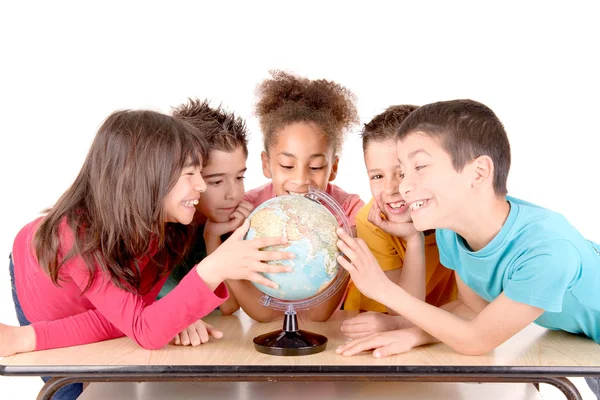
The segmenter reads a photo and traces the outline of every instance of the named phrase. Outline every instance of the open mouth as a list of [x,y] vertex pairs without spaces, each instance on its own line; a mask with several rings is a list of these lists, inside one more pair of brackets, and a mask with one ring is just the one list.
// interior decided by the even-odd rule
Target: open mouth
[[402,201],[397,201],[399,202],[395,202],[385,203],[386,207],[386,211],[392,214],[400,214],[404,212],[408,209],[408,206],[406,202]]
[[183,203],[186,207],[195,208],[195,204],[196,205],[198,204],[198,200],[196,198],[195,200],[191,200],[185,201]]
[[419,200],[411,203],[410,206],[411,211],[416,211],[420,210],[424,208],[429,204],[429,200]]
[[307,192],[301,192],[303,193],[298,192],[286,191],[288,190],[284,191],[289,195],[303,196],[306,195]]

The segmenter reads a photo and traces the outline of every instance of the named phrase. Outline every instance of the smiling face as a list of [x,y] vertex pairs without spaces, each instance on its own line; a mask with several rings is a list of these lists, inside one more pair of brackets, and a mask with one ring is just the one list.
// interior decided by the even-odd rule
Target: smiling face
[[462,210],[469,207],[469,195],[472,184],[472,163],[467,163],[461,172],[457,172],[453,167],[451,157],[438,140],[420,132],[414,132],[397,142],[398,157],[401,167],[400,193],[411,209],[411,216],[416,229],[422,231],[429,229],[444,228],[453,228],[461,217]]
[[231,215],[242,201],[245,193],[244,182],[244,175],[246,171],[246,163],[247,157],[242,147],[238,146],[233,152],[227,152],[215,149],[210,151],[209,158],[209,164],[202,170],[202,175],[207,184],[207,188],[200,199],[196,208],[202,215],[214,222],[225,222],[229,221]]
[[399,192],[400,178],[400,165],[398,158],[396,143],[393,139],[385,139],[383,140],[371,140],[366,145],[364,157],[368,175],[371,192],[375,202],[388,220],[392,222],[402,223],[409,222],[411,219],[409,208]]
[[198,202],[201,193],[206,190],[206,184],[203,179],[201,174],[202,168],[199,166],[185,166],[182,170],[177,182],[173,188],[167,194],[164,202],[164,206],[166,218],[166,222],[180,223],[186,225],[191,223],[193,219],[196,210],[195,206]]
[[275,193],[278,196],[290,194],[303,194],[308,192],[309,185],[321,190],[326,190],[328,182],[332,181],[337,173],[338,158],[334,155],[334,151],[329,144],[325,135],[321,133],[317,126],[311,123],[300,122],[288,125],[278,132],[276,142],[267,149],[269,151],[261,153],[264,176],[272,180]]

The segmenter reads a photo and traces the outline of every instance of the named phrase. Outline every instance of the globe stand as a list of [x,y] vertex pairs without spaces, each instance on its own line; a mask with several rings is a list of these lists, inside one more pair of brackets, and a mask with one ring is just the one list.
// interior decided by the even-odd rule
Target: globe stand
[[[297,311],[305,310],[319,305],[347,286],[349,279],[349,273],[336,262],[336,267],[332,269],[337,271],[328,284],[320,283],[322,289],[309,297],[292,297],[286,299],[278,292],[273,292],[273,289],[253,282],[254,286],[264,294],[257,302],[265,307],[284,312],[283,329],[256,336],[253,341],[255,349],[261,353],[278,356],[298,356],[314,354],[324,351],[328,340],[326,336],[307,331],[298,329]],[[296,207],[298,201],[310,200],[318,205],[310,204],[308,212],[314,212],[325,220],[313,220],[309,229],[321,233],[328,238],[327,242],[333,244],[338,240],[333,228],[339,226],[349,235],[353,236],[353,230],[341,206],[330,196],[325,192],[310,186],[307,194],[300,198],[294,195],[280,196],[269,200],[257,207],[250,215],[250,228],[244,239],[252,239],[257,237],[253,217],[265,207],[270,207],[272,203],[285,203],[291,208]],[[281,230],[283,236],[287,236],[287,226],[284,218],[273,218],[270,222],[269,231]],[[264,273],[265,278],[274,280],[275,276]],[[328,264],[321,268],[333,268],[330,260]],[[273,250],[291,251],[279,247]]]
[[325,350],[328,340],[325,336],[307,331],[298,329],[297,313],[291,306],[286,310],[283,325],[283,329],[271,332],[255,337],[253,341],[256,350],[265,354],[283,356],[298,356],[315,354]]

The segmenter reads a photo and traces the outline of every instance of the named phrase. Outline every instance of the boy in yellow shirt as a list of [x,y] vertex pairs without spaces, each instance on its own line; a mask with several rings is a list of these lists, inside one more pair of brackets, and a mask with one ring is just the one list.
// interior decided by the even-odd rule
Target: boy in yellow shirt
[[[364,240],[389,278],[414,296],[430,304],[439,306],[456,299],[457,288],[454,277],[454,272],[441,265],[434,232],[430,231],[424,234],[416,230],[412,224],[409,208],[398,191],[400,167],[398,160],[395,136],[397,129],[407,116],[418,107],[410,105],[399,105],[390,107],[366,124],[362,133],[364,157],[369,178],[372,200],[359,211],[356,217],[357,236]],[[351,281],[344,304],[344,310],[369,311],[342,323],[342,330],[348,337],[356,338],[380,331],[398,329],[405,325],[405,320],[381,304],[361,294]]]

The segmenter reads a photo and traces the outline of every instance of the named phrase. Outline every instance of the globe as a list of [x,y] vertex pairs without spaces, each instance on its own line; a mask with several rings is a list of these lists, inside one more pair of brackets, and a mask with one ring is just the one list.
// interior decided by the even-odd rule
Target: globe
[[256,350],[265,354],[283,356],[296,356],[314,354],[324,350],[328,340],[326,336],[300,329],[298,325],[297,311],[317,306],[331,297],[347,285],[349,275],[337,262],[338,254],[336,229],[341,226],[348,234],[353,234],[348,220],[340,205],[327,193],[310,186],[306,195],[290,195],[277,197],[267,201],[256,208],[249,216],[250,226],[244,239],[252,239],[266,237],[287,237],[288,241],[285,245],[267,247],[263,250],[294,252],[295,256],[293,260],[270,261],[268,263],[291,266],[293,271],[282,273],[263,273],[265,277],[278,284],[277,290],[252,282],[264,295],[259,301],[263,306],[278,310],[285,311],[282,329],[257,336],[253,339]]
[[322,293],[332,282],[340,269],[337,259],[339,252],[336,245],[337,237],[336,230],[339,226],[337,219],[327,208],[320,203],[304,196],[294,195],[287,195],[274,198],[267,201],[255,209],[249,217],[250,221],[250,226],[245,238],[248,239],[283,236],[288,238],[287,245],[267,247],[263,250],[276,250],[293,252],[295,256],[293,260],[268,261],[272,264],[292,266],[292,272],[280,273],[263,273],[266,278],[277,283],[279,287],[275,289],[252,282],[261,292],[274,298],[289,301],[306,299]]

